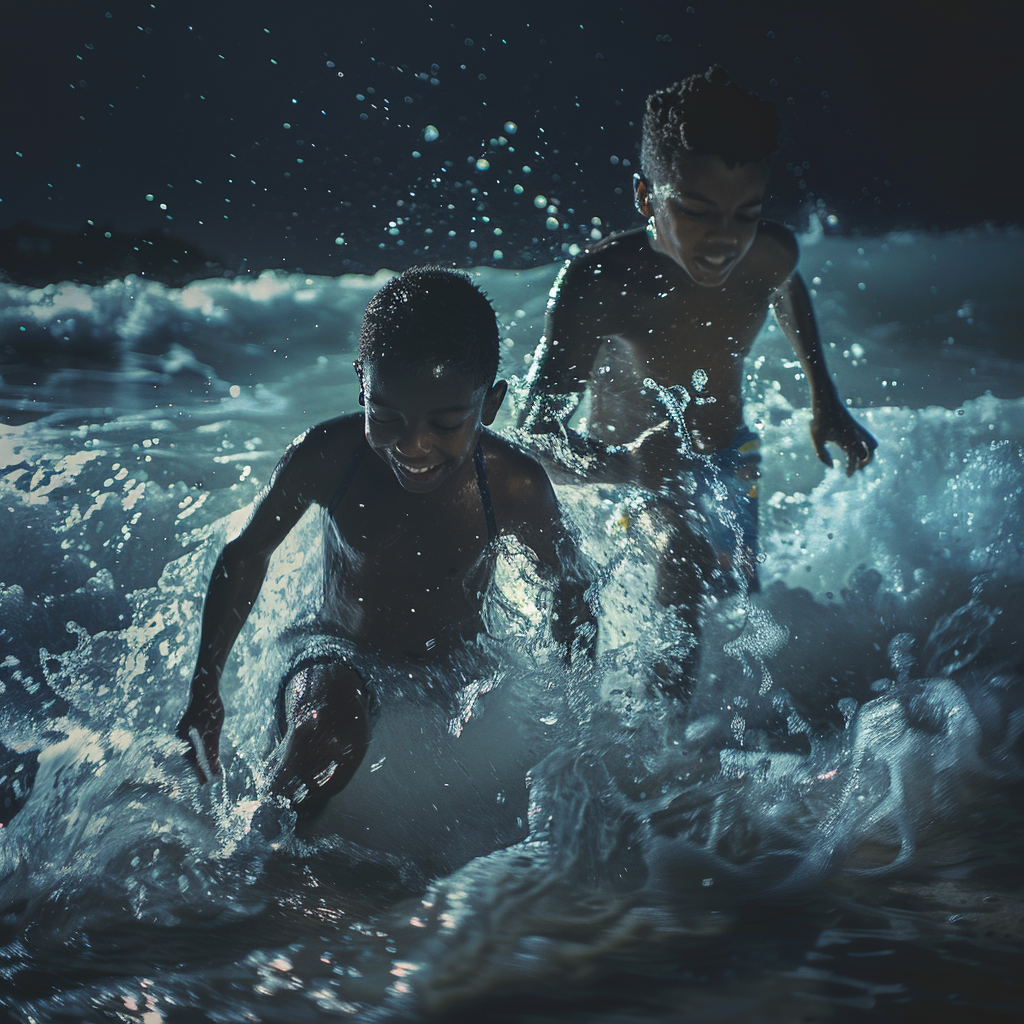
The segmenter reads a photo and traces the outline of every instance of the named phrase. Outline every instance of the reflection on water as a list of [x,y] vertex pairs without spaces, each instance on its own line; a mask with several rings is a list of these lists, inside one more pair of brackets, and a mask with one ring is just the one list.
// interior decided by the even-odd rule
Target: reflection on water
[[[867,1010],[896,1021],[918,1015],[996,1017],[1019,1005],[1024,906],[1021,887],[1022,673],[1017,625],[1024,610],[1024,374],[1011,349],[1020,299],[999,282],[1022,243],[1010,234],[861,240],[822,239],[804,255],[835,374],[881,445],[875,463],[853,481],[813,460],[800,380],[779,334],[766,329],[752,357],[747,416],[763,437],[761,594],[711,607],[697,693],[685,712],[646,695],[646,671],[674,636],[652,609],[642,500],[606,487],[560,488],[560,497],[603,573],[601,658],[596,674],[566,672],[545,638],[543,602],[515,551],[504,557],[491,620],[504,652],[493,689],[480,695],[459,738],[420,706],[397,707],[380,728],[360,776],[316,827],[296,836],[290,817],[264,801],[280,634],[317,596],[319,531],[311,517],[275,556],[263,595],[228,667],[224,782],[200,789],[171,738],[194,660],[202,595],[214,559],[290,440],[310,423],[356,405],[351,353],[362,309],[380,279],[281,277],[199,283],[177,290],[131,279],[101,287],[3,288],[0,455],[0,668],[4,793],[29,799],[0,834],[0,1001],[13,1020],[280,1020],[445,1018],[513,1020],[846,1019]],[[481,271],[481,281],[504,318],[506,372],[521,377],[537,336],[554,267],[521,273]]]

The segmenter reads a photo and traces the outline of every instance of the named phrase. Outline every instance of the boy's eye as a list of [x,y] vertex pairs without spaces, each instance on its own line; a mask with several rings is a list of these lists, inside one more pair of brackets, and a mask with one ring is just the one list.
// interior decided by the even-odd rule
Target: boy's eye
[[748,208],[739,211],[738,216],[739,219],[745,222],[754,222],[760,219],[762,210],[761,206],[754,208]]
[[368,409],[367,414],[370,421],[379,425],[390,425],[397,422],[397,418],[392,416]]
[[678,208],[685,216],[693,218],[698,218],[706,216],[709,210],[705,209],[699,209],[680,205]]
[[454,432],[461,428],[465,421],[463,417],[457,420],[447,420],[437,421],[433,424],[434,428],[442,432]]

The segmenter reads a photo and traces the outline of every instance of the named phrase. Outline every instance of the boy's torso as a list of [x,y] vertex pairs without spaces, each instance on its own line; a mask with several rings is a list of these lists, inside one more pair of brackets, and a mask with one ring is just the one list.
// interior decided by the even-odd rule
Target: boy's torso
[[[765,320],[773,296],[793,268],[784,251],[786,229],[773,225],[760,233],[751,250],[720,289],[696,286],[675,262],[651,250],[642,231],[616,236],[580,259],[601,271],[587,290],[587,302],[601,304],[596,328],[604,338],[590,376],[591,407],[588,428],[594,435],[613,443],[625,443],[667,416],[664,407],[642,382],[649,377],[663,387],[682,385],[691,397],[685,416],[695,446],[705,451],[728,447],[742,427],[742,389],[744,361]],[[572,274],[564,285],[571,287]]]
[[[390,467],[374,452],[364,451],[326,530],[325,615],[334,620],[355,643],[397,655],[427,655],[479,634],[482,597],[493,572],[493,559],[487,557],[488,525],[475,468],[471,458],[438,491],[416,495],[403,490]],[[360,417],[346,417],[326,427],[335,437],[336,457],[324,468],[331,485],[325,482],[317,498],[326,507],[360,446],[364,444]]]

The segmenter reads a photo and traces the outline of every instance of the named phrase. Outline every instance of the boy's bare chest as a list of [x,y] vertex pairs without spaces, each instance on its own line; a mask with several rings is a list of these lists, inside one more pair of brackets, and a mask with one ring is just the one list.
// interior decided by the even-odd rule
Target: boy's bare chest
[[680,381],[700,368],[709,374],[728,371],[745,358],[765,320],[769,307],[767,290],[746,284],[724,289],[703,289],[695,287],[667,287],[650,294],[646,302],[623,309],[616,335],[628,348],[636,365],[658,379]]
[[476,566],[488,541],[486,521],[476,487],[465,487],[456,499],[440,503],[430,501],[430,496],[411,496],[403,501],[347,502],[336,517],[350,575],[372,577],[377,576],[436,577],[440,580],[461,580]]

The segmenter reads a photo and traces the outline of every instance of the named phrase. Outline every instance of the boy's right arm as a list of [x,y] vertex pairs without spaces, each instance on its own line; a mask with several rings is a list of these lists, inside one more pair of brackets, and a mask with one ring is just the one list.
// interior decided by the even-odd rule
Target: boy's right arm
[[[257,501],[249,521],[238,537],[228,543],[220,555],[213,571],[204,604],[198,657],[193,675],[189,702],[177,726],[177,735],[189,744],[189,754],[201,781],[206,781],[206,769],[219,775],[219,740],[224,718],[223,703],[219,694],[219,681],[231,649],[257,598],[265,578],[271,555],[312,502],[310,458],[312,445],[307,434],[291,447],[277,466],[269,484]],[[202,749],[202,758],[198,757],[197,740]]]
[[595,315],[597,302],[595,277],[591,268],[581,259],[566,263],[556,278],[546,310],[544,332],[535,352],[533,362],[527,375],[528,394],[518,418],[517,426],[532,433],[560,433],[578,406],[596,356],[600,341]]
[[516,438],[520,444],[542,463],[556,483],[599,482],[617,484],[633,482],[638,472],[634,452],[622,446],[610,446],[567,427],[582,398],[604,334],[601,318],[604,306],[600,264],[593,253],[567,263],[556,278],[546,312],[544,330],[527,377],[528,392],[517,421],[518,428],[537,438]]

